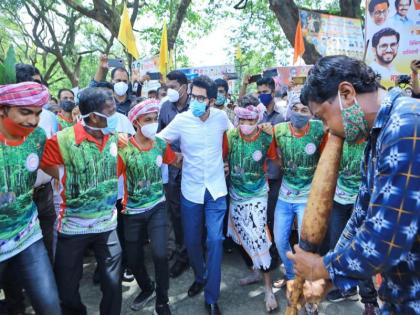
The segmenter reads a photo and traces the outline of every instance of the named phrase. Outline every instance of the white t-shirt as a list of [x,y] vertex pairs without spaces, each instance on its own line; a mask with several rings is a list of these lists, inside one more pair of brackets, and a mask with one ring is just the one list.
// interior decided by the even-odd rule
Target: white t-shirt
[[179,139],[181,152],[183,156],[181,191],[185,199],[198,204],[203,204],[206,188],[214,199],[225,196],[227,192],[224,170],[222,151],[224,135],[229,127],[229,120],[225,112],[214,108],[210,108],[210,114],[207,120],[203,122],[200,118],[194,116],[190,110],[176,115],[169,125],[164,128],[157,136],[170,143]]

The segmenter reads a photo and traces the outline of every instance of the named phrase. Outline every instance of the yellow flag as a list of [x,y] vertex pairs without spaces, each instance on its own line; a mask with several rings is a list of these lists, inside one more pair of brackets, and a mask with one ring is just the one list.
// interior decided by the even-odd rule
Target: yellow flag
[[168,66],[168,46],[167,31],[166,22],[164,22],[163,29],[161,37],[160,53],[159,58],[159,66],[160,74],[161,72],[163,78],[167,78],[166,77]]
[[238,45],[235,50],[235,58],[239,61],[241,61],[242,57],[242,52],[240,47]]
[[126,48],[129,53],[136,59],[140,58],[139,57],[139,53],[137,48],[136,39],[135,39],[126,4],[124,4],[124,7],[123,12],[121,18],[120,26],[119,30],[118,39]]

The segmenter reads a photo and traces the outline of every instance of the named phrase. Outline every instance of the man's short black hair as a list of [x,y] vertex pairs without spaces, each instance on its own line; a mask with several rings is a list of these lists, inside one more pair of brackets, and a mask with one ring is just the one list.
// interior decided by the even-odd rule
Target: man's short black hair
[[273,93],[275,89],[275,83],[273,79],[268,77],[263,77],[256,82],[257,86],[267,85],[272,91]]
[[388,7],[388,9],[390,5],[388,0],[372,0],[369,2],[368,9],[369,13],[372,14],[373,14],[375,6],[382,3],[386,3]]
[[153,94],[157,94],[157,90],[149,90],[148,93],[148,95]]
[[74,96],[75,96],[74,92],[72,90],[65,88],[63,88],[59,90],[57,96],[59,100],[61,97],[61,93],[66,91],[69,92]]
[[114,79],[115,74],[117,71],[121,71],[126,73],[128,78],[129,78],[129,73],[125,68],[121,67],[118,67],[114,68],[111,72],[111,79]]
[[168,80],[176,80],[180,85],[187,84],[188,84],[188,80],[186,76],[183,72],[178,70],[176,70],[169,72],[166,76]]
[[318,103],[322,103],[337,96],[339,84],[344,81],[351,83],[357,93],[366,93],[376,91],[379,86],[380,76],[375,73],[372,69],[363,62],[343,55],[329,56],[321,58],[309,72],[307,79],[301,91],[301,102],[305,105],[312,101]]
[[[395,7],[398,13],[398,7],[401,1],[402,0],[395,0]],[[411,7],[411,2],[413,1],[409,0],[409,4]]]
[[203,75],[194,79],[192,83],[191,89],[195,86],[197,87],[206,89],[208,99],[215,99],[217,96],[217,87],[214,81],[209,78],[208,76]]
[[381,38],[387,36],[396,36],[397,40],[397,42],[398,44],[400,39],[400,35],[398,32],[391,28],[387,27],[380,30],[372,36],[372,47],[376,48]]
[[[84,115],[94,112],[101,112],[105,105],[106,101],[113,100],[113,96],[112,92],[103,88],[98,88],[87,88],[83,90],[78,94],[79,104],[79,109],[81,114]],[[87,116],[84,122],[88,122],[89,118]]]
[[33,66],[32,65],[20,63],[15,65],[16,77],[16,83],[26,82],[31,81],[33,81],[33,76],[39,74],[39,71]]
[[217,88],[222,87],[223,87],[226,93],[228,93],[229,89],[229,87],[227,81],[219,78],[214,81],[216,85]]

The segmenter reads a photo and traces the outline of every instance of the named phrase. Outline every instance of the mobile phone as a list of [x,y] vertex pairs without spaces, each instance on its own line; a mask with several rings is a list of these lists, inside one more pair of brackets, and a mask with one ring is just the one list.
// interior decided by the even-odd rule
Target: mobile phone
[[278,75],[276,67],[275,69],[265,70],[263,73],[263,77],[266,78],[272,78],[277,76]]
[[237,80],[238,78],[238,74],[236,73],[225,73],[224,75],[226,76],[228,80]]
[[117,58],[115,59],[108,59],[108,67],[113,68],[117,68],[119,67],[124,68],[124,60],[121,58]]
[[159,72],[147,72],[147,76],[148,74],[150,78],[152,80],[160,80],[161,78],[161,73]]
[[249,83],[253,83],[258,81],[258,80],[262,78],[262,75],[260,74],[255,74],[257,75],[252,75],[249,79]]
[[297,77],[292,77],[293,82],[298,85],[303,85],[305,83],[306,79],[306,77],[304,76],[299,76]]

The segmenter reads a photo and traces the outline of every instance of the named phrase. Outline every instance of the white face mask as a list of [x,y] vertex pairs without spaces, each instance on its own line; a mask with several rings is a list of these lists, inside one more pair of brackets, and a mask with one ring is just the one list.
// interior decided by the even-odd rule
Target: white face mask
[[180,96],[178,91],[170,88],[167,91],[167,97],[172,103],[176,103],[179,100]]
[[240,125],[239,126],[240,130],[242,134],[247,135],[249,135],[253,133],[257,126],[256,124],[254,125],[248,125],[242,124]]
[[155,123],[151,123],[143,126],[141,126],[141,133],[146,137],[152,140],[154,140],[157,132],[158,127],[158,123],[156,121]]
[[114,84],[114,91],[117,96],[124,96],[126,93],[128,89],[128,84],[124,82],[118,82]]

